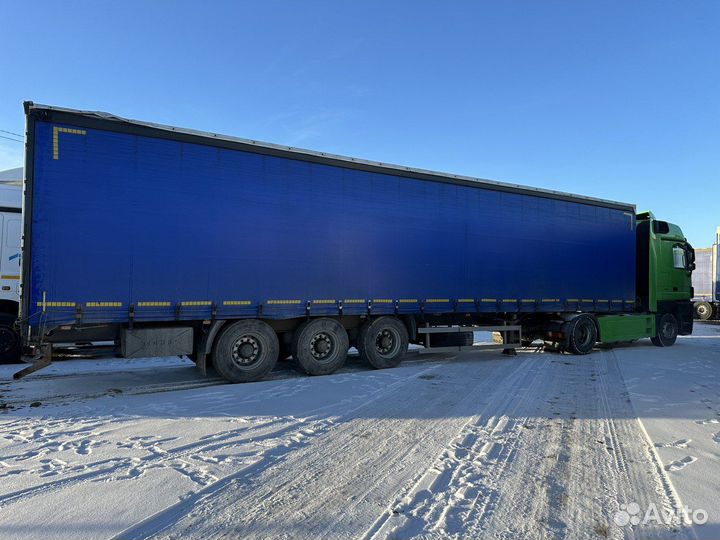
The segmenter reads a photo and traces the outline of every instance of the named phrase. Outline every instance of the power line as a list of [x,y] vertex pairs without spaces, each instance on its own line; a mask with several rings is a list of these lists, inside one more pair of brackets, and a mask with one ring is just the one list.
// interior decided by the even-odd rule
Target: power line
[[1,138],[9,140],[20,143],[22,143],[25,141],[13,138],[0,135],[0,139]]
[[18,133],[5,130],[0,129],[0,132],[5,133],[12,135],[14,135],[22,138],[24,135]]

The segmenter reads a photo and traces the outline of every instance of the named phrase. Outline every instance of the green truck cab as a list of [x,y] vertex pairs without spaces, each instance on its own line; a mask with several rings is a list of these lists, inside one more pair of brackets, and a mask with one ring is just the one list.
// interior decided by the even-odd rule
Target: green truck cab
[[693,306],[691,300],[694,295],[690,276],[695,267],[695,252],[684,236],[679,226],[656,219],[652,212],[643,212],[636,216],[637,253],[636,266],[636,314],[598,316],[598,324],[602,343],[615,343],[649,337],[656,346],[664,347],[673,345],[678,335],[690,335],[693,329]]

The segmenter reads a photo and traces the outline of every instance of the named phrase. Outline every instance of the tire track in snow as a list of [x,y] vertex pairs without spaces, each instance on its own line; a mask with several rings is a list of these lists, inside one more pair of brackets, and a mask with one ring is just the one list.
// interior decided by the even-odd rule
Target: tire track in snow
[[548,358],[535,359],[532,366],[527,364],[507,378],[494,390],[485,409],[470,420],[443,451],[430,468],[425,471],[406,493],[398,497],[365,534],[362,538],[407,538],[418,535],[465,536],[473,534],[492,512],[499,495],[498,488],[503,475],[516,453],[521,430],[533,428],[526,418],[514,418],[513,413],[536,388],[539,378],[535,374],[536,370],[542,370]]
[[524,363],[505,358],[487,362],[467,360],[437,364],[412,377],[401,380],[379,396],[342,415],[331,428],[304,446],[274,455],[253,470],[221,480],[221,488],[212,487],[191,500],[171,508],[120,534],[116,538],[137,538],[155,535],[165,538],[176,538],[191,535],[206,538],[228,536],[259,537],[355,537],[364,530],[397,491],[417,474],[417,465],[429,462],[474,414],[479,400],[486,399],[509,373],[521,370]]

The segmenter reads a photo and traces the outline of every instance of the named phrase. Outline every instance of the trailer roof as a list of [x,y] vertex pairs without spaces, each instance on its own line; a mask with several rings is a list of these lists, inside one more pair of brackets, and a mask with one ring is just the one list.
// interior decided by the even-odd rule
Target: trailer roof
[[349,157],[345,156],[247,139],[225,135],[125,118],[109,113],[97,111],[87,111],[44,105],[26,101],[24,105],[26,115],[32,115],[44,120],[80,126],[170,139],[274,155],[287,158],[320,163],[407,177],[483,188],[492,190],[526,194],[549,198],[583,203],[635,212],[635,205],[616,201],[492,180],[453,174]]

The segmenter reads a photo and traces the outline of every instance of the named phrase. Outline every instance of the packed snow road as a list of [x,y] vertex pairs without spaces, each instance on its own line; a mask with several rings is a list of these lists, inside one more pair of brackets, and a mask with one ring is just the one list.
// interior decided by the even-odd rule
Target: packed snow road
[[720,378],[720,326],[697,325],[695,334],[664,350],[643,342],[581,357],[525,351],[513,358],[492,352],[410,358],[396,370],[372,371],[353,360],[340,374],[305,378],[283,363],[267,382],[230,386],[215,378],[201,379],[190,363],[178,359],[64,361],[17,383],[10,380],[13,367],[0,367],[0,538],[384,538],[713,538],[720,537]]

